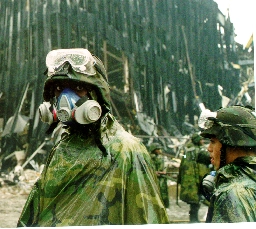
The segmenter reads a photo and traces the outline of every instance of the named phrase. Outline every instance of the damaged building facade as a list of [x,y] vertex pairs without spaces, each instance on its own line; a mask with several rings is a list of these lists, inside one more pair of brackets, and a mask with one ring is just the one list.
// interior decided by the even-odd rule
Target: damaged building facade
[[112,110],[117,119],[131,132],[135,135],[184,135],[183,121],[194,125],[196,116],[200,115],[200,104],[211,110],[217,109],[222,106],[219,87],[223,88],[221,93],[230,98],[235,97],[240,90],[238,83],[240,75],[239,69],[235,67],[238,62],[233,23],[219,11],[218,6],[213,0],[79,0],[48,0],[40,1],[24,0],[16,1],[2,0],[0,4],[1,17],[0,22],[0,96],[1,112],[0,117],[4,127],[9,119],[14,118],[5,137],[15,132],[15,125],[21,114],[28,125],[26,147],[26,151],[29,156],[40,146],[44,138],[47,127],[39,120],[38,107],[43,102],[42,93],[44,80],[45,62],[46,55],[51,49],[66,48],[87,48],[104,62],[108,75],[108,80],[111,88]]

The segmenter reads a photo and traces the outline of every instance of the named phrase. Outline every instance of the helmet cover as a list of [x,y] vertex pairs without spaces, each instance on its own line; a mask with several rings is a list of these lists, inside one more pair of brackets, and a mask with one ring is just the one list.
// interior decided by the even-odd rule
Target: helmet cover
[[194,133],[191,138],[192,142],[197,145],[201,144],[200,143],[200,140],[203,139],[202,135],[201,137],[199,133]]
[[201,133],[201,137],[210,138],[214,136],[223,144],[230,146],[249,147],[256,146],[256,115],[255,111],[250,108],[236,105],[217,110],[217,114],[216,118],[212,117],[208,117],[208,124],[206,124],[204,129]]
[[161,144],[156,142],[155,142],[151,144],[149,148],[149,151],[152,152],[155,150],[160,149],[162,149],[163,148]]

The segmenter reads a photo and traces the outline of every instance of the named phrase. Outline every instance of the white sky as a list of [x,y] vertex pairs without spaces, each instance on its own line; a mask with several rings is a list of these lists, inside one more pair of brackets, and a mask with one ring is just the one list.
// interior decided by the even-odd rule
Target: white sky
[[218,5],[218,7],[223,14],[227,16],[227,10],[229,7],[229,11],[230,19],[234,26],[235,30],[235,34],[237,35],[235,38],[236,42],[237,42],[245,46],[249,40],[253,32],[255,38],[256,18],[256,9],[255,5],[256,1],[254,0],[214,0]]

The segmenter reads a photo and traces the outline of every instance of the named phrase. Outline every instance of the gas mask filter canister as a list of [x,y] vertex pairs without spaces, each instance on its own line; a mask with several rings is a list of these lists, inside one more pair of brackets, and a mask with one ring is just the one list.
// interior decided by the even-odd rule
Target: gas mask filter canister
[[41,121],[50,125],[54,122],[56,122],[58,120],[56,110],[57,109],[53,106],[51,110],[51,106],[50,102],[44,102],[39,106],[38,111],[39,109],[39,114]]
[[89,124],[97,121],[100,117],[102,112],[100,104],[97,101],[93,100],[88,100],[85,102],[75,110],[74,116],[76,121],[81,124]]

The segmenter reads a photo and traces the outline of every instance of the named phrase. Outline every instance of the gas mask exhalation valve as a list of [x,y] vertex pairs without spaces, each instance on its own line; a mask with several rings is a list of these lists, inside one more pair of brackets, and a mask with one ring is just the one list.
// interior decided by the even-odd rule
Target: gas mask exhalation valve
[[69,88],[65,88],[61,93],[58,98],[57,101],[57,116],[60,121],[65,124],[69,124],[69,122],[72,122],[73,116],[72,114],[76,108],[76,103],[80,98],[74,91]]
[[58,105],[59,109],[57,111],[57,116],[60,121],[64,123],[72,120],[72,114],[74,106],[75,105],[70,104],[67,96],[66,95],[62,95]]

